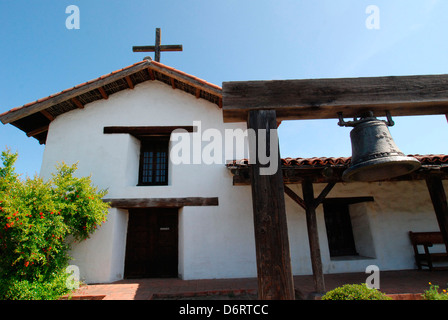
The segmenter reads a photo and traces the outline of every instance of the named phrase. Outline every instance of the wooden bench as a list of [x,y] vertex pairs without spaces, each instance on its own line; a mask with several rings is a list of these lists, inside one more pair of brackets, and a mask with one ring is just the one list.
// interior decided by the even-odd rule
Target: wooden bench
[[[429,248],[436,244],[444,244],[444,240],[441,232],[414,232],[410,231],[409,233],[410,239],[414,249],[415,259],[417,265],[419,270],[424,266],[428,267],[431,271],[434,269],[441,269],[433,266],[433,262],[448,262],[448,254],[445,248],[445,252],[437,253],[430,253]],[[424,253],[420,253],[418,249],[419,244],[424,247]],[[442,268],[446,270],[446,267]]]

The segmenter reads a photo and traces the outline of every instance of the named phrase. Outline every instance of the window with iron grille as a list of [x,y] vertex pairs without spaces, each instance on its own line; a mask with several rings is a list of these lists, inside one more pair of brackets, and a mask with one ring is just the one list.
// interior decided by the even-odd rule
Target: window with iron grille
[[148,139],[141,139],[140,167],[139,172],[139,186],[162,185],[168,185],[168,150],[169,138],[146,138]]

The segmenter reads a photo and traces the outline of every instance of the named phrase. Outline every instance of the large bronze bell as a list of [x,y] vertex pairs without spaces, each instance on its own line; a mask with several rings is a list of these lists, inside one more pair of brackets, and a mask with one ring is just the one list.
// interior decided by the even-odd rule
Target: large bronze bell
[[395,177],[407,174],[420,168],[421,164],[418,160],[412,157],[405,156],[396,145],[391,136],[388,127],[394,125],[389,113],[387,113],[388,122],[376,119],[371,111],[362,115],[360,119],[354,119],[354,121],[345,122],[340,114],[339,116],[340,120],[338,124],[341,126],[349,126],[354,127],[350,133],[352,149],[352,155],[350,167],[343,172],[342,179],[345,181],[373,181],[386,180]]

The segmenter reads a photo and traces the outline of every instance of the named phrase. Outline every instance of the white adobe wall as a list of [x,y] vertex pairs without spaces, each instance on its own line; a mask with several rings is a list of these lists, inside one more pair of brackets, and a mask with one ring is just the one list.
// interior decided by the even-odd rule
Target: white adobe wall
[[[355,244],[360,255],[358,259],[331,259],[329,251],[324,218],[323,205],[319,206],[316,213],[318,225],[320,244],[324,273],[364,272],[367,266],[376,265],[382,270],[402,270],[415,268],[413,249],[409,239],[408,232],[440,231],[432,204],[424,181],[413,181],[409,182],[338,183],[329,194],[329,198],[342,197],[355,197],[370,196],[374,197],[374,202],[359,203],[350,206],[350,213],[354,232]],[[312,274],[304,210],[286,196],[288,222],[293,274]],[[325,184],[316,184],[315,189],[315,197],[324,188]],[[291,187],[297,194],[302,195],[300,186],[296,185]],[[444,181],[445,190],[448,190],[448,183]],[[442,249],[434,246],[434,250]]]
[[[138,178],[139,140],[125,134],[103,134],[103,126],[153,126],[192,125],[194,121],[202,121],[202,132],[208,128],[245,128],[244,124],[223,124],[221,111],[216,106],[156,81],[139,84],[132,90],[126,90],[113,95],[108,99],[89,104],[82,110],[76,110],[59,116],[51,123],[40,174],[47,179],[57,162],[79,163],[77,174],[81,176],[92,175],[93,183],[101,188],[109,188],[108,198],[181,197],[219,197],[219,206],[195,207],[185,207],[179,210],[179,274],[184,279],[256,277],[255,247],[253,229],[251,193],[250,186],[232,186],[232,176],[224,165],[170,165],[169,186],[136,187]],[[364,271],[367,265],[376,264],[382,270],[414,268],[413,254],[407,235],[408,230],[423,231],[438,230],[436,218],[424,182],[399,182],[395,183],[337,184],[328,197],[373,196],[376,202],[351,205],[352,219],[356,219],[355,240],[361,247],[357,249],[374,258],[366,259],[336,261],[330,260],[322,206],[317,211],[321,251],[325,273],[350,272]],[[72,255],[74,259],[73,263],[79,266],[82,278],[88,283],[111,282],[123,278],[128,213],[127,210],[110,209],[108,222],[87,241],[75,246]],[[293,274],[311,274],[311,267],[304,211],[286,195],[288,224]],[[325,185],[315,185],[316,197]],[[290,186],[300,195],[300,186]],[[369,237],[363,236],[368,231],[372,232]]]
[[[86,105],[84,109],[71,111],[58,117],[51,123],[41,169],[41,176],[49,178],[57,162],[78,163],[77,176],[91,175],[93,183],[100,188],[109,188],[107,198],[140,198],[153,197],[157,198],[184,197],[219,197],[219,206],[195,207],[185,207],[180,210],[179,229],[179,274],[186,279],[216,277],[252,277],[256,272],[250,192],[232,187],[232,177],[223,164],[205,165],[169,165],[169,186],[157,186],[137,187],[139,158],[139,141],[128,134],[103,134],[103,126],[192,126],[194,121],[201,121],[201,131],[214,127],[224,132],[224,128],[245,128],[244,124],[223,124],[221,111],[217,106],[156,81],[138,84],[134,90],[126,90],[110,96],[108,100],[102,100]],[[75,246],[73,251],[74,263],[80,267],[81,277],[87,282],[110,282],[123,278],[126,233],[128,215],[127,210],[110,209],[108,222],[90,239]]]

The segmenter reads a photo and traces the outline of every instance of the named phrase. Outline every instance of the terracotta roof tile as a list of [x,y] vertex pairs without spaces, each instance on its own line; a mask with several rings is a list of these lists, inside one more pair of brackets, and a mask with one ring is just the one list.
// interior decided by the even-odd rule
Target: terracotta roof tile
[[221,91],[222,89],[221,87],[194,76],[181,71],[158,62],[154,61],[143,60],[121,69],[114,71],[110,73],[77,85],[59,92],[37,100],[12,109],[0,114],[0,117],[33,105],[53,98],[60,95],[85,86],[95,82],[101,80],[105,79],[113,75],[121,72],[141,64],[148,64],[148,67],[152,67],[150,66],[153,65],[162,69],[171,71],[180,76],[196,81],[205,86],[213,88],[214,90]]
[[151,61],[151,65],[158,66],[164,68],[164,69],[173,71],[180,75],[182,75],[193,80],[195,80],[207,86],[209,86],[214,88],[217,90],[222,90],[222,88],[221,87],[211,83],[199,78],[181,71],[174,68],[155,61]]
[[[0,114],[0,121],[4,124],[10,123],[26,133],[27,135],[33,133],[33,137],[37,139],[41,144],[46,142],[47,131],[36,131],[45,125],[47,127],[52,120],[61,114],[79,108],[79,105],[84,105],[100,99],[105,99],[116,92],[130,88],[133,89],[134,85],[147,81],[160,81],[171,86],[175,89],[181,90],[194,96],[199,99],[204,99],[222,108],[222,88],[204,80],[158,62],[145,59],[126,67],[48,96],[12,109]],[[74,101],[75,98],[80,100]],[[125,83],[122,79],[126,79]]]
[[[289,157],[281,159],[282,166],[291,167],[307,167],[305,166],[314,167],[337,166],[349,166],[352,157],[323,157],[301,158],[291,158]],[[408,155],[415,158],[425,165],[448,165],[448,155],[444,155],[440,154],[435,155],[431,154],[432,155]],[[228,167],[244,167],[248,165],[248,159],[242,159],[233,161],[227,164]]]
[[71,88],[66,89],[54,94],[48,96],[37,100],[9,110],[5,112],[0,114],[0,118],[1,117],[8,114],[28,107],[37,103],[39,103],[50,99],[73,90],[84,86],[90,84],[94,82],[108,77],[112,75],[125,70],[133,67],[143,63],[147,63],[148,62],[144,60],[131,65],[126,67],[119,70],[114,71],[108,74],[102,76],[77,85]]

